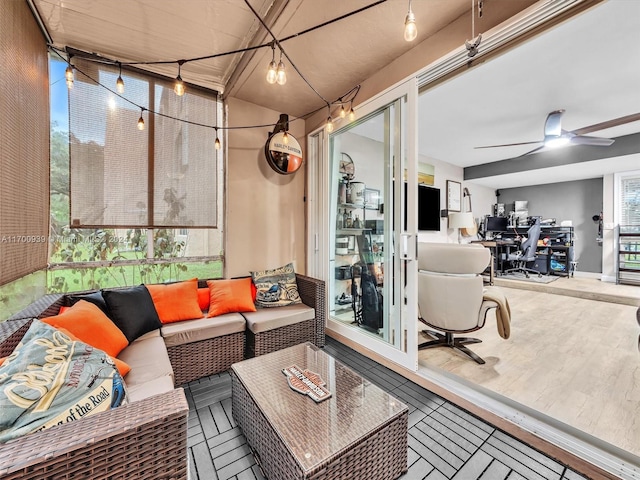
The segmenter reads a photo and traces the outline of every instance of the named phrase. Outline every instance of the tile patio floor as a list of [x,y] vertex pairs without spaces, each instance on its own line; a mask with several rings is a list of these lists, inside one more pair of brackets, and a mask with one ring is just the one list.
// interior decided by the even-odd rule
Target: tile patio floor
[[[424,479],[429,480],[469,480],[473,479],[494,480],[577,480],[587,478],[561,464],[390,370],[328,337],[325,351],[409,406],[408,471],[400,480]],[[239,427],[234,422],[231,412],[231,378],[227,372],[190,383],[185,389],[190,408],[188,436],[190,480],[259,480],[264,478]]]

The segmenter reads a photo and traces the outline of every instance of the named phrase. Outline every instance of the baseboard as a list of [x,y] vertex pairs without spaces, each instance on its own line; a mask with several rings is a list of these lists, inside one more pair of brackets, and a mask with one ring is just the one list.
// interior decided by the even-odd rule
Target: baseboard
[[601,273],[595,272],[574,271],[574,277],[579,278],[587,278],[599,280],[602,280],[603,277]]

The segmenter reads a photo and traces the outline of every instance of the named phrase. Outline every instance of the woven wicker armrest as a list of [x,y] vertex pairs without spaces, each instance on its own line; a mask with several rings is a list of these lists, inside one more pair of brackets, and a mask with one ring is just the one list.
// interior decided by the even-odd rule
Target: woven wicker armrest
[[48,294],[39,298],[20,311],[11,316],[8,320],[12,320],[30,318],[42,318],[57,315],[61,306],[65,305],[66,298],[66,294]]
[[0,479],[33,479],[82,478],[173,479],[187,479],[187,423],[188,405],[182,388],[132,403],[76,421],[24,436],[0,445]]
[[25,318],[17,320],[8,320],[0,323],[0,358],[11,354],[22,338],[27,331],[33,320],[33,318]]
[[300,296],[304,304],[315,309],[315,344],[320,347],[324,347],[325,343],[326,310],[325,289],[325,281],[299,274],[296,274],[297,285]]

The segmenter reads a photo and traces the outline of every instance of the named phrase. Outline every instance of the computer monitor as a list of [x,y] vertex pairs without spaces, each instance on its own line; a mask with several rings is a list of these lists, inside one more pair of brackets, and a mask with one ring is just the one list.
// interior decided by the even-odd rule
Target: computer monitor
[[485,219],[485,232],[503,232],[507,231],[508,227],[508,217],[488,216]]

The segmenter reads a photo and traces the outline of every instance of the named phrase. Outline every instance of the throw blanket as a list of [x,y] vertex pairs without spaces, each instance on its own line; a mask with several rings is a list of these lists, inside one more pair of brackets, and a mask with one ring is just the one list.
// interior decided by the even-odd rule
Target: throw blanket
[[485,287],[485,291],[482,299],[495,302],[499,305],[496,310],[496,315],[497,327],[499,334],[502,338],[507,339],[510,337],[510,322],[511,314],[508,301],[501,290],[493,287]]

